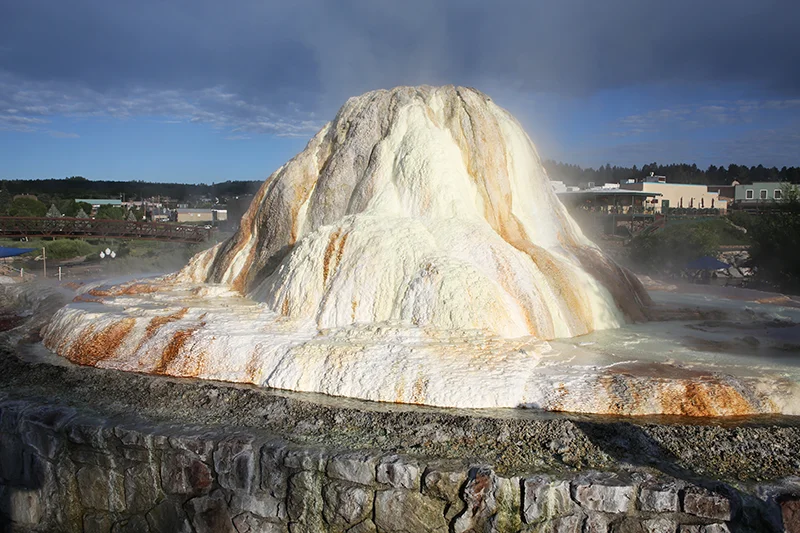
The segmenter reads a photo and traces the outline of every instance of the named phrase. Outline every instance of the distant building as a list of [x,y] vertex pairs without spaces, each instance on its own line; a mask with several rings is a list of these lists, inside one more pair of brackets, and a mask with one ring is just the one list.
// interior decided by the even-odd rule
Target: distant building
[[[575,191],[580,190],[579,187],[573,186],[568,186],[562,181],[555,180],[551,180],[551,185],[554,191],[554,192],[558,193],[570,191]],[[252,199],[252,194],[249,198]]]
[[184,208],[180,208],[175,211],[175,221],[182,223],[214,223],[227,220],[227,211],[220,209],[185,208]]
[[569,209],[576,209],[603,214],[644,214],[649,211],[653,212],[652,205],[652,200],[661,194],[656,192],[621,189],[617,184],[606,184],[618,186],[604,186],[581,190],[564,191],[556,193],[560,199]]
[[651,175],[641,180],[629,180],[621,185],[622,189],[657,193],[661,194],[650,201],[657,212],[664,212],[664,208],[693,209],[717,209],[721,212],[725,212],[728,207],[728,202],[720,197],[719,192],[710,192],[707,185],[667,183],[666,177]]
[[740,184],[735,186],[735,204],[739,207],[754,207],[760,204],[768,204],[782,199],[782,187],[786,184],[783,182],[757,182],[747,185]]
[[733,181],[732,185],[707,185],[709,192],[716,192],[719,194],[719,198],[727,201],[730,207],[734,202],[735,196],[735,187],[739,185],[738,181]]
[[101,206],[108,205],[122,207],[122,201],[119,199],[76,199],[75,201],[79,203],[82,202],[90,204],[95,210]]

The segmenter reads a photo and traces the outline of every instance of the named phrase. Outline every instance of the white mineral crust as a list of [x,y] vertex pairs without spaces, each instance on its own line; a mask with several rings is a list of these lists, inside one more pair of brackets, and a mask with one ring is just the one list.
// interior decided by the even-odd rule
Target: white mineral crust
[[[108,368],[251,383],[278,388],[383,401],[455,407],[510,407],[522,405],[588,412],[703,414],[681,412],[681,398],[697,388],[681,377],[647,391],[654,381],[632,376],[609,381],[590,356],[565,355],[550,349],[547,340],[572,337],[645,319],[648,296],[635,277],[606,258],[583,235],[554,194],[533,144],[515,119],[479,91],[452,87],[404,87],[352,97],[302,152],[266,179],[233,238],[196,256],[184,270],[151,282],[88,290],[59,312],[43,333],[46,346],[73,361]],[[702,385],[707,414],[786,411],[756,392],[761,381]],[[743,402],[732,402],[727,391],[732,387]]]

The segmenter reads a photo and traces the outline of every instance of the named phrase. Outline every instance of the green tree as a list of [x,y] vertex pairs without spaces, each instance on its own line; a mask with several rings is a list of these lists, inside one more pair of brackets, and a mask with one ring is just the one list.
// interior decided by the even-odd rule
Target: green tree
[[781,203],[791,206],[792,205],[800,204],[800,186],[793,184],[783,182],[780,187],[781,193]]
[[630,258],[641,269],[647,272],[657,273],[670,273],[675,274],[684,269],[687,263],[704,256],[713,256],[718,253],[722,238],[722,230],[712,221],[700,221],[675,224],[653,232],[640,234],[630,242]]
[[33,197],[29,196],[21,196],[14,199],[12,202],[8,212],[10,216],[27,217],[44,217],[47,212],[47,206]]
[[108,205],[103,205],[98,208],[96,215],[96,219],[106,219],[123,220],[125,216],[124,210],[120,207]]
[[800,200],[795,190],[788,193],[779,205],[763,212],[754,217],[754,222],[749,232],[752,242],[750,250],[751,263],[756,269],[756,280],[775,286],[784,292],[800,293]]
[[4,183],[0,189],[0,216],[6,215],[12,203],[12,197],[10,193]]
[[[75,202],[76,209],[76,213],[81,210],[88,214],[91,214],[93,209],[92,205],[86,202]],[[89,218],[87,217],[89,216],[85,217],[83,218]]]
[[55,204],[51,204],[51,205],[46,214],[47,217],[52,218],[59,218],[62,216],[60,211],[56,206]]

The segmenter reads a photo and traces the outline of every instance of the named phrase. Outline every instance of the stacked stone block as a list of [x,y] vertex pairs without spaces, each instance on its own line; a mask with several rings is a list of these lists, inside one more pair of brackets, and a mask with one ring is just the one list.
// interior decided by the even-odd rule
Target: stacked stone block
[[147,425],[126,420],[98,419],[73,410],[21,401],[6,401],[0,404],[0,518],[8,530],[21,532],[150,533],[350,533],[583,532],[715,533],[729,531],[793,531],[783,519],[795,516],[796,497],[764,490],[765,498],[743,497],[732,486],[673,479],[653,471],[533,473],[516,476],[500,475],[488,466],[362,450],[332,450],[286,443],[259,431]]

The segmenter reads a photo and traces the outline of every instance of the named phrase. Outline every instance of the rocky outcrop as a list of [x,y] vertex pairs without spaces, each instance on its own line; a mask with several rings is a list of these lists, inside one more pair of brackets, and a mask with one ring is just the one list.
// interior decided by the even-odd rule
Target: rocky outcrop
[[518,475],[500,475],[490,466],[442,462],[433,457],[384,454],[375,451],[314,448],[285,443],[257,430],[210,429],[176,425],[165,426],[97,418],[74,410],[26,401],[0,401],[0,522],[15,531],[38,532],[236,533],[273,532],[355,533],[490,532],[697,531],[701,532],[797,530],[796,517],[797,485],[771,483],[744,493],[731,485],[671,478],[646,470],[565,472],[554,474],[523,472]]

